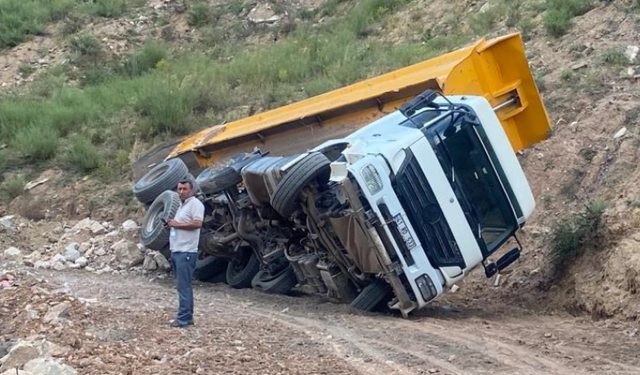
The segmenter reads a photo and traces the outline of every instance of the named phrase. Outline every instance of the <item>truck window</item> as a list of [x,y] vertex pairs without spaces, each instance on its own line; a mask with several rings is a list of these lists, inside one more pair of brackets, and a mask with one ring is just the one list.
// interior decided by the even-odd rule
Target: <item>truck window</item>
[[494,251],[511,236],[518,226],[511,206],[504,192],[499,179],[473,126],[462,121],[457,121],[455,126],[448,121],[444,121],[431,129],[427,133],[442,165],[447,174],[472,228],[476,233],[478,238],[486,247],[487,256]]

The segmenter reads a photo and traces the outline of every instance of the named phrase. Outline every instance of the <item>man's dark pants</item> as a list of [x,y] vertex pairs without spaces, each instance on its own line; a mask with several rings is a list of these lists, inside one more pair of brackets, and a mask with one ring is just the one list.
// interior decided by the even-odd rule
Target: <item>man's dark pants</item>
[[197,253],[187,252],[172,252],[171,254],[172,266],[176,281],[179,298],[179,307],[177,317],[177,322],[182,325],[193,324],[193,312],[194,304],[193,300],[192,279],[196,265]]

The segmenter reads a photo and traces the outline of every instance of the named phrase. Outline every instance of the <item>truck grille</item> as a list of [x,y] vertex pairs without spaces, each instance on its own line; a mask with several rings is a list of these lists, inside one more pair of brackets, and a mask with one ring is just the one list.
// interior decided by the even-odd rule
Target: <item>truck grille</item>
[[431,188],[421,168],[413,154],[408,153],[407,160],[396,176],[393,187],[406,214],[424,249],[429,260],[434,267],[451,266],[458,266],[464,269],[465,263],[454,237]]

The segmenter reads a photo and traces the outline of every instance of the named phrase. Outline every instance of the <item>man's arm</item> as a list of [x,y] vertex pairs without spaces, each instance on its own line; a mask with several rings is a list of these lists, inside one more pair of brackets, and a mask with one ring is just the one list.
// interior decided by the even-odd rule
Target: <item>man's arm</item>
[[173,219],[172,219],[168,221],[167,222],[167,226],[179,229],[192,230],[196,229],[200,229],[202,226],[202,220],[193,220],[185,222],[180,222]]

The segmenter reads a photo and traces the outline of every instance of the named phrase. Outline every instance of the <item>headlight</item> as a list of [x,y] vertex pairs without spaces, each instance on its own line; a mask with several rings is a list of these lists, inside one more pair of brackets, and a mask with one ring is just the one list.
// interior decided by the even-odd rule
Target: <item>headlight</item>
[[424,274],[416,279],[416,284],[421,294],[424,301],[427,302],[431,300],[437,296],[437,290],[433,282],[428,275]]
[[370,193],[373,195],[381,191],[383,186],[381,178],[373,164],[368,164],[361,169],[361,174]]

